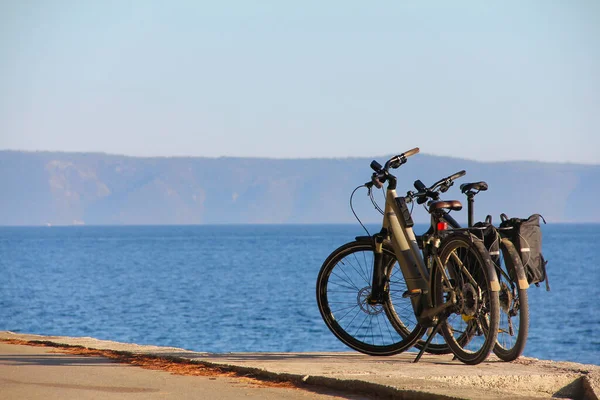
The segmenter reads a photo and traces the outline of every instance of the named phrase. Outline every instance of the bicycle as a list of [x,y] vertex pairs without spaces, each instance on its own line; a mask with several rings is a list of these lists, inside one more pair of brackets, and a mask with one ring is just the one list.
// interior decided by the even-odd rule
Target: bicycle
[[[506,237],[506,233],[509,228],[496,228],[492,226],[491,215],[487,217],[485,223],[473,224],[474,204],[474,198],[479,192],[488,190],[488,186],[485,181],[461,184],[460,188],[461,192],[466,195],[468,206],[468,223],[469,231],[483,240],[495,266],[500,285],[499,297],[501,314],[497,342],[492,351],[503,361],[513,361],[522,354],[527,339],[529,323],[529,312],[527,292],[528,284],[521,259],[512,242]],[[426,198],[421,198],[418,203],[423,204],[429,197],[433,200],[439,200],[439,192],[445,193],[456,178],[464,175],[464,170],[437,182],[428,188],[419,180],[415,181],[414,185],[417,190],[426,194]],[[427,347],[427,352],[434,354],[446,354],[451,352],[450,348],[440,337],[436,337]],[[447,214],[442,217],[447,223],[455,229],[461,229],[458,223],[451,215]],[[415,345],[421,351],[425,345],[424,340],[419,340]],[[492,239],[487,243],[487,237]]]
[[[514,245],[508,237],[507,232],[513,228],[493,227],[492,218],[488,215],[483,226],[490,226],[495,231],[489,233],[492,239],[490,246],[500,247],[494,250],[498,253],[491,258],[495,264],[501,288],[499,295],[501,316],[497,341],[493,351],[502,361],[513,361],[523,353],[527,339],[529,327],[528,289],[529,285],[521,258]],[[481,181],[472,183],[465,183],[460,186],[461,192],[467,196],[468,208],[468,225],[471,227],[478,224],[473,224],[474,198],[479,192],[488,190],[488,186],[486,182]]]
[[[374,160],[370,166],[374,171],[370,181],[362,186],[381,188],[387,182],[383,220],[380,232],[372,236],[360,236],[332,252],[324,262],[317,277],[316,294],[319,310],[327,326],[338,339],[351,348],[368,355],[390,355],[399,353],[413,346],[429,328],[433,328],[429,340],[441,331],[450,349],[461,362],[468,364],[478,364],[486,359],[496,342],[499,319],[499,283],[489,255],[480,240],[466,230],[445,230],[447,226],[442,219],[445,210],[461,210],[463,205],[458,201],[434,201],[428,206],[434,228],[424,244],[426,251],[422,255],[413,230],[413,222],[406,204],[426,194],[421,192],[403,197],[396,194],[397,178],[389,172],[407,162],[407,158],[418,153],[420,149],[416,148],[389,159],[383,167]],[[424,353],[422,349],[415,361]]]

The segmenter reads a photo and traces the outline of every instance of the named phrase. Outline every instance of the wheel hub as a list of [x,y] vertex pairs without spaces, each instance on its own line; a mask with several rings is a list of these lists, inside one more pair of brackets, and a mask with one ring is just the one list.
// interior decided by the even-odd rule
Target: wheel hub
[[381,313],[384,311],[382,305],[377,303],[373,304],[371,302],[371,288],[372,287],[368,286],[363,288],[358,292],[357,297],[357,303],[363,312],[370,315],[376,315]]
[[500,291],[499,295],[500,307],[502,311],[506,314],[510,315],[510,311],[512,310],[513,302],[513,295],[511,289],[507,286],[505,282],[502,282]]
[[461,309],[461,314],[465,317],[474,317],[478,312],[480,307],[479,294],[477,290],[469,283],[466,283],[462,289],[462,293],[460,305]]

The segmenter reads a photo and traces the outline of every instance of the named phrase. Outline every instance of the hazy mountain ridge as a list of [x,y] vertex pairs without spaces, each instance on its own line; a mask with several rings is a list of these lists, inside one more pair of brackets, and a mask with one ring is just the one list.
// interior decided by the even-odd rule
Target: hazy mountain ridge
[[[143,224],[290,223],[344,223],[356,221],[349,208],[348,198],[353,189],[370,178],[369,158],[321,159],[292,159],[169,157],[142,158],[96,153],[72,153],[0,151],[0,225]],[[480,219],[490,212],[497,222],[500,211],[512,216],[526,216],[537,211],[552,222],[600,222],[600,213],[594,204],[600,193],[600,165],[588,165],[534,162],[483,162],[420,154],[413,157],[394,174],[399,177],[398,193],[411,189],[414,179],[421,179],[425,185],[464,168],[468,173],[444,196],[466,202],[458,187],[460,183],[485,180],[491,189],[476,196],[476,218]],[[380,217],[368,200],[365,188],[355,194],[355,208],[361,219],[368,222],[379,221]],[[424,211],[415,207],[414,218],[418,221],[427,221]],[[466,210],[458,213],[459,220],[466,220]],[[376,193],[376,198],[382,203],[382,193]],[[375,157],[382,163],[386,157]]]

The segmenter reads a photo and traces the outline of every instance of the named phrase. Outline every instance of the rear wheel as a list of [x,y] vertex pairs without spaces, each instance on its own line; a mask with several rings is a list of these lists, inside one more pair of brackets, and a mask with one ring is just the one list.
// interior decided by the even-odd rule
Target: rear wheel
[[[523,268],[520,257],[513,244],[507,239],[502,239],[500,243],[500,258],[498,267],[502,269],[498,273],[500,285],[499,301],[500,303],[500,318],[497,341],[493,351],[498,357],[504,361],[512,361],[518,358],[522,354],[527,340],[529,324],[529,319],[528,296],[527,289],[520,289],[517,283],[518,278],[517,270],[523,270]],[[523,271],[521,276],[525,276]]]
[[397,354],[411,347],[417,339],[423,335],[424,328],[417,323],[410,299],[406,299],[401,296],[407,289],[406,283],[400,270],[395,255],[390,247],[383,246],[383,260],[387,279],[385,300],[380,304],[369,304],[368,300],[370,295],[374,262],[374,248],[372,243],[364,241],[347,243],[334,251],[325,261],[318,275],[316,291],[318,307],[325,323],[334,335],[347,346],[366,354],[380,356]]
[[496,343],[499,319],[499,299],[498,292],[491,289],[492,280],[497,281],[494,271],[487,268],[493,264],[482,242],[471,235],[453,234],[443,239],[439,252],[444,274],[439,269],[440,265],[433,268],[433,293],[437,305],[450,301],[455,303],[447,309],[447,318],[442,325],[441,330],[448,346],[458,359],[467,364],[477,364],[485,360]]

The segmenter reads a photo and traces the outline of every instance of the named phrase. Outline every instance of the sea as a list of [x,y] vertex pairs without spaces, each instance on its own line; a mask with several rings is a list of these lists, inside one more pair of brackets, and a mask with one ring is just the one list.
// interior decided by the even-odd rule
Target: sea
[[[123,342],[177,347],[195,351],[220,353],[239,352],[299,352],[350,351],[329,332],[319,313],[315,298],[316,277],[325,258],[336,248],[364,232],[360,225],[263,225],[0,227],[0,329],[21,333],[95,338]],[[550,360],[561,360],[600,365],[600,224],[543,224],[543,253],[549,261],[547,268],[551,290],[547,292],[544,285],[529,288],[530,330],[524,356]],[[425,232],[425,226],[417,227],[416,232]]]

